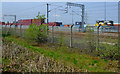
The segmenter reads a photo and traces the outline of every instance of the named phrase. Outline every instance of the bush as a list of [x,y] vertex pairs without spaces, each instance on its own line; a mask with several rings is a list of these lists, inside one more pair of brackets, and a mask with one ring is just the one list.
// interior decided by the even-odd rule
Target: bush
[[[43,43],[47,41],[47,25],[40,25],[32,23],[27,30],[25,36],[26,41],[30,42],[39,43],[37,44],[42,43]],[[43,14],[41,17],[38,12],[38,16],[35,17],[38,17],[34,19],[44,19],[44,18]]]
[[86,30],[86,32],[91,33],[95,32],[94,31],[94,29],[90,29],[92,28],[90,26],[89,29]]
[[102,54],[100,55],[104,58],[108,58],[114,60],[112,59],[119,60],[120,60],[120,49],[118,49],[118,45],[113,45],[113,46],[105,44],[104,44],[104,49],[99,49],[99,50]]
[[26,40],[32,42],[37,42],[38,44],[41,43],[48,41],[47,40],[46,27],[45,25],[41,25],[31,24],[27,30],[25,37]]
[[[87,42],[86,41],[88,48],[88,49],[91,53],[92,52],[96,49],[96,35],[92,34],[87,34],[85,38]],[[88,32],[92,32],[90,31],[92,30],[88,31]]]
[[2,35],[2,37],[10,36],[11,34],[9,31],[6,33],[5,29],[2,29],[2,31],[0,35]]

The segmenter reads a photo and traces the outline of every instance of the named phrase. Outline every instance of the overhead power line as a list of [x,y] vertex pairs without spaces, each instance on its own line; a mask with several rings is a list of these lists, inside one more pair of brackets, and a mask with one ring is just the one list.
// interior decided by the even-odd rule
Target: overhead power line
[[[22,10],[14,12],[14,11],[8,13],[21,13],[23,12],[26,11],[37,8],[44,7],[42,6],[46,4],[41,4],[43,5],[40,5],[28,8],[22,9]],[[21,11],[23,11],[21,12],[20,11]]]

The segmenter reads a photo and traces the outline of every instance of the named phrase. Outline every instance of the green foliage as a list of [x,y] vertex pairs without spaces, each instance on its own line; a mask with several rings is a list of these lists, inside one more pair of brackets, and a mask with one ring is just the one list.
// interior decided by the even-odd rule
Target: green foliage
[[78,65],[78,63],[76,59],[74,57],[73,59],[73,63],[76,65]]
[[91,52],[96,49],[96,36],[93,34],[89,34],[87,35],[86,35],[85,39],[86,39],[89,51]]
[[1,32],[2,37],[10,36],[12,34],[8,31],[7,33],[7,29],[3,28],[2,29],[2,34]]
[[6,65],[8,65],[10,62],[10,60],[8,59],[2,58],[2,63]]
[[65,40],[64,35],[65,34],[61,33],[59,38],[57,39],[60,41],[60,45],[63,46],[65,45],[64,38]]
[[[80,67],[82,69],[87,69],[89,71],[97,72],[95,71],[99,72],[97,71],[102,72],[103,72],[107,71],[108,73],[108,70],[108,69],[104,69],[108,66],[108,63],[116,63],[113,61],[106,61],[99,58],[95,58],[88,55],[76,53],[73,53],[69,54],[71,53],[66,53],[64,50],[66,49],[67,51],[67,48],[60,48],[60,50],[53,50],[51,49],[47,50],[43,48],[32,46],[24,43],[24,39],[23,42],[21,39],[21,41],[17,38],[10,37],[6,37],[7,40],[10,40],[15,42],[20,45],[23,45],[24,44],[26,48],[28,48],[33,51],[39,53],[37,54],[41,53],[45,55],[44,56],[48,57],[53,58],[59,61],[64,61],[64,63],[68,65],[73,66],[74,63],[74,66]],[[112,70],[114,71],[112,67],[111,69],[109,69],[109,71],[113,71]],[[92,65],[92,67],[88,67],[91,65]]]
[[[46,30],[47,26],[48,25],[40,25],[32,23],[27,30],[25,35],[25,39],[29,42],[39,43],[37,44],[42,43],[43,43],[47,41],[47,33],[46,35],[47,29]],[[44,17],[46,16],[42,15],[40,17],[39,12],[37,17],[36,15],[36,19],[46,19]]]
[[47,38],[46,30],[46,26],[45,25],[41,25],[31,24],[27,30],[25,37],[25,38],[28,42],[31,41],[29,42],[34,42],[37,43],[35,42],[40,43],[46,42]]
[[120,60],[119,56],[120,58],[120,49],[118,49],[118,45],[111,45],[105,44],[100,46],[103,48],[99,49],[100,54],[101,52],[100,56],[106,58],[113,59]]
[[[93,34],[87,34],[85,38],[87,42],[88,48],[90,52],[93,52],[94,49],[95,51],[96,47],[96,36]],[[93,28],[92,30],[91,27],[89,27],[89,30],[88,28],[87,32],[92,33],[94,32]]]
[[2,34],[2,37],[10,36],[10,34],[8,33],[6,34]]
[[85,31],[88,32],[93,33],[94,31],[95,30],[90,28]]
[[2,69],[5,71],[7,71],[7,68],[5,67]]
[[40,12],[38,12],[38,14],[35,19],[41,19],[39,20],[43,19],[47,19],[45,17],[45,15],[40,15]]

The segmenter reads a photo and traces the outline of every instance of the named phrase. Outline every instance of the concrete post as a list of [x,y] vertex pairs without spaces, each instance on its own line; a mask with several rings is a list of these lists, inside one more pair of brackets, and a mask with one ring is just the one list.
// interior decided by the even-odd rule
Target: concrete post
[[54,24],[52,27],[52,42],[54,45]]
[[7,25],[5,25],[5,34],[7,34]]
[[84,5],[82,5],[82,32],[84,32]]
[[74,25],[75,24],[71,25],[70,30],[71,28],[70,35],[70,48],[72,48],[72,28]]
[[22,38],[22,23],[20,26],[20,35]]
[[49,29],[48,24],[49,12],[49,4],[47,2],[47,33],[48,35],[48,31]]
[[97,28],[97,41],[96,50],[99,51],[99,28],[101,25],[100,23],[99,26]]
[[12,26],[11,24],[8,32],[9,33],[11,33],[11,26]]
[[16,15],[14,16],[15,18],[15,36],[16,34],[16,30],[17,26],[16,21]]
[[96,48],[98,52],[99,49],[99,28],[97,28],[97,43]]

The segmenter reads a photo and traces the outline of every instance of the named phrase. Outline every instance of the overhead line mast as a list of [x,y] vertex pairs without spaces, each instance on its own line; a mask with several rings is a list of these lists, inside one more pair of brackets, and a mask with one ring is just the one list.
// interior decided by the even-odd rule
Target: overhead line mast
[[[84,5],[83,4],[79,4],[67,2],[67,6],[73,6],[80,7],[82,10],[82,32],[84,32]],[[80,27],[79,28],[80,30]]]
[[6,16],[13,16],[15,19],[14,21],[15,25],[15,33],[16,31],[17,23],[16,22],[16,15],[3,15]]
[[49,4],[47,2],[47,33],[48,35],[49,26],[48,28],[48,23],[49,19],[48,21],[49,15]]

